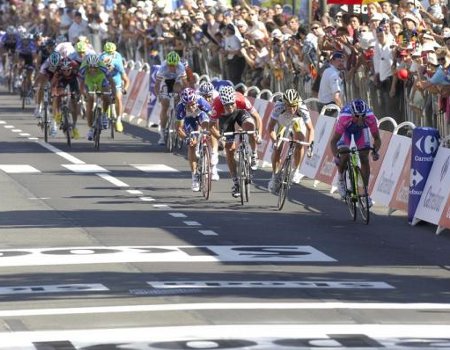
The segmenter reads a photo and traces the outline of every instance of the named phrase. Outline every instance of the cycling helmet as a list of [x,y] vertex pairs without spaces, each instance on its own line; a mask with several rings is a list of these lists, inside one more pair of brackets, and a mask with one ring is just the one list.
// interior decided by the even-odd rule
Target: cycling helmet
[[11,25],[7,27],[6,32],[7,34],[11,35],[15,34],[16,31],[14,26]]
[[65,58],[61,60],[61,69],[67,71],[67,70],[71,70],[72,69],[71,60],[67,58]]
[[116,45],[112,42],[106,42],[103,47],[104,51],[110,54],[114,53],[116,50]]
[[220,88],[219,92],[219,96],[221,101],[223,105],[231,104],[235,103],[236,99],[235,94],[235,89],[231,86],[224,86]]
[[294,89],[287,89],[283,95],[283,101],[289,105],[293,106],[297,105],[301,102],[301,98],[298,92]]
[[17,33],[22,37],[26,32],[26,28],[23,26],[19,26],[17,29]]
[[78,38],[78,42],[84,42],[86,44],[90,43],[89,42],[88,38],[85,36],[79,36]]
[[85,42],[84,41],[81,41],[77,42],[75,46],[76,52],[81,53],[85,53],[87,50],[87,46]]
[[361,99],[356,99],[351,102],[350,110],[351,108],[351,113],[355,116],[364,116],[369,110],[369,108],[365,101]]
[[200,94],[206,96],[212,96],[214,89],[214,87],[212,83],[208,82],[204,82],[200,85],[199,90]]
[[86,61],[86,62],[89,67],[98,67],[99,65],[99,57],[95,54],[94,54],[87,56]]
[[183,103],[188,104],[190,104],[197,101],[197,96],[195,90],[191,88],[185,88],[181,93],[181,99]]
[[58,66],[61,60],[61,56],[60,53],[56,52],[53,52],[49,57],[48,61],[49,59],[50,66],[54,67]]
[[168,53],[166,60],[168,65],[178,65],[178,64],[180,61],[180,56],[174,51],[172,51]]

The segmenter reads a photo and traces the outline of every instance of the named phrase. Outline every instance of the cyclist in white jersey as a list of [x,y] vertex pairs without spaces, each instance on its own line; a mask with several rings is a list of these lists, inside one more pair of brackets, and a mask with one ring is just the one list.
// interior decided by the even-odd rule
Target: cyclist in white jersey
[[168,119],[167,113],[170,105],[169,94],[173,92],[178,92],[187,87],[188,85],[186,70],[184,64],[180,62],[180,56],[174,51],[169,52],[165,61],[163,62],[156,75],[156,79],[154,92],[161,104],[160,121],[160,139],[157,143],[161,145],[165,144],[164,134]]
[[[301,141],[306,141],[310,143],[314,140],[314,129],[307,106],[302,100],[298,92],[294,89],[287,89],[283,96],[283,101],[276,102],[272,112],[268,127],[270,137],[273,143],[272,164],[272,176],[268,186],[269,191],[273,191],[277,187],[275,183],[277,173],[280,169],[280,161],[283,144],[277,142],[279,136],[287,137],[291,131],[294,133],[294,139]],[[298,170],[299,166],[304,153],[304,148],[297,145],[294,155],[294,174],[292,180],[296,184],[301,180],[301,176]]]

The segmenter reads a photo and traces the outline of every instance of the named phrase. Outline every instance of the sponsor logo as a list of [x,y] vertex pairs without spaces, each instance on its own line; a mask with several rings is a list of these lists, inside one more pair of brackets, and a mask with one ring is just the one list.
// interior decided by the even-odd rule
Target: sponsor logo
[[417,169],[411,169],[410,176],[410,187],[415,187],[424,179],[423,177]]
[[419,139],[416,143],[416,147],[418,148],[420,152],[425,153],[423,154],[433,155],[436,153],[438,146],[438,140],[435,136],[427,135],[429,136],[419,138]]
[[449,169],[450,163],[450,156],[448,156],[441,169],[441,174],[440,179],[441,183],[442,181],[446,176]]

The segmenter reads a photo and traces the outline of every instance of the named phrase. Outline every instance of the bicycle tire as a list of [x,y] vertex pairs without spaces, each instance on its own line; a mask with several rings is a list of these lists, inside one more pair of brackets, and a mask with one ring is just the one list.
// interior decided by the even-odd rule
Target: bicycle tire
[[44,140],[47,144],[48,142],[49,127],[48,112],[48,107],[45,103],[44,105],[44,119],[41,128],[43,128],[44,134]]
[[22,109],[25,109],[26,101],[27,97],[27,93],[23,86],[23,84],[20,90],[22,103]]
[[244,151],[240,148],[239,147],[238,156],[238,167],[239,185],[240,197],[241,205],[245,204],[244,203],[245,191],[245,158]]
[[280,171],[279,175],[280,185],[278,195],[278,210],[282,210],[283,207],[285,202],[290,185],[290,180],[291,182],[290,175],[291,177],[292,166],[291,157],[287,156],[283,163],[283,165]]
[[354,184],[354,176],[353,171],[350,164],[348,164],[346,169],[344,171],[344,177],[345,181],[346,191],[345,201],[349,210],[351,216],[354,222],[356,219],[357,214],[356,209],[356,201],[354,197],[354,190],[353,192]]
[[63,106],[62,110],[63,130],[66,136],[66,141],[68,146],[71,147],[71,127],[70,114],[69,110],[67,106]]
[[109,109],[108,115],[109,119],[110,133],[111,139],[114,139],[115,128],[116,122],[116,117],[115,104],[110,104]]
[[358,206],[362,219],[362,220],[366,225],[369,224],[370,219],[370,215],[369,198],[367,186],[368,185],[364,184],[362,175],[361,170],[358,166],[355,170],[356,179],[355,183],[358,182],[357,186],[358,202]]
[[100,108],[96,108],[94,114],[94,147],[98,152],[100,148],[100,136],[102,128],[101,115],[101,110]]
[[207,200],[209,199],[211,188],[211,158],[210,151],[208,146],[203,146],[203,150],[201,160],[201,179],[200,177],[201,185],[201,190],[204,198]]
[[251,164],[250,160],[250,156],[247,152],[245,155],[244,164],[244,171],[245,177],[244,185],[245,201],[248,202],[250,201],[250,193],[251,175],[250,164]]
[[174,141],[173,132],[174,134],[173,125],[173,120],[174,116],[173,113],[174,113],[173,109],[171,109],[169,114],[169,118],[166,127],[165,136],[166,134],[166,146],[169,153],[172,153],[174,148]]

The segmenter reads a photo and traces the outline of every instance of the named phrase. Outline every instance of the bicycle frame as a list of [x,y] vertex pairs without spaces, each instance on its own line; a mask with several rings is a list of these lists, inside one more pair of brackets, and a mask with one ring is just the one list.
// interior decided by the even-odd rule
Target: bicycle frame
[[181,140],[180,140],[176,131],[176,121],[175,100],[178,94],[174,92],[168,94],[169,96],[169,104],[167,124],[166,126],[165,133],[166,145],[169,152],[173,152],[176,145],[180,150],[182,144]]
[[62,123],[62,129],[66,136],[67,143],[70,148],[71,144],[71,136],[73,124],[70,107],[69,106],[72,95],[68,86],[64,89],[64,94],[60,96],[61,98],[61,112],[63,125]]
[[50,83],[51,82],[47,81],[44,86],[43,103],[44,120],[41,123],[41,128],[43,128],[44,134],[44,138],[45,142],[48,142],[48,134],[50,125],[49,118],[49,106],[51,105],[50,100],[51,96],[50,91]]
[[103,128],[101,119],[103,108],[103,102],[102,95],[111,95],[111,92],[93,91],[88,91],[88,95],[94,96],[94,101],[92,109],[93,113],[93,117],[94,139],[94,146],[96,150],[100,150],[100,138],[101,132]]

